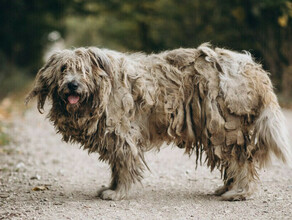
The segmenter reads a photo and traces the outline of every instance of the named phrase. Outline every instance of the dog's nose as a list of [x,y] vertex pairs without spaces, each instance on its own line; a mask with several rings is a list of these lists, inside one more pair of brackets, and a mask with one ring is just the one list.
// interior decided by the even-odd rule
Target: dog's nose
[[78,86],[78,83],[76,81],[72,81],[67,84],[67,85],[69,89],[69,90],[73,91],[77,90]]

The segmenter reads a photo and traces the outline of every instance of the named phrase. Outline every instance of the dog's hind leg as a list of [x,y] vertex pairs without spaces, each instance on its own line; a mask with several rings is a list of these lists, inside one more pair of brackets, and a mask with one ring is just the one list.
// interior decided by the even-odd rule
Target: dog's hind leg
[[253,162],[249,161],[246,161],[240,164],[238,160],[232,159],[229,164],[225,171],[225,175],[224,180],[225,183],[224,186],[215,191],[215,195],[220,195],[223,200],[233,201],[244,200],[251,196],[254,191],[255,191],[256,187],[256,178],[257,176],[255,168]]
[[99,193],[99,198],[106,200],[119,200],[124,199],[127,195],[130,188],[132,184],[142,179],[143,163],[141,160],[141,156],[142,152],[138,154],[134,155],[132,151],[127,148],[122,148],[116,152],[109,162],[111,167],[112,173],[112,178],[110,186],[108,188],[102,189]]

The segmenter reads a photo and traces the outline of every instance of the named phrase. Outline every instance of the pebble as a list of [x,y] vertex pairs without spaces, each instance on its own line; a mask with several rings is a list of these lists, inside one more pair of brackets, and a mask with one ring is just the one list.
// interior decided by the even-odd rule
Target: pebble
[[25,164],[22,162],[21,162],[17,164],[16,167],[17,169],[24,168],[25,168]]
[[0,193],[0,198],[7,198],[11,195],[9,193]]
[[33,180],[40,180],[41,178],[41,176],[37,174],[36,175],[31,177],[30,179]]
[[61,170],[58,170],[57,174],[61,176],[64,176],[64,171],[60,169]]

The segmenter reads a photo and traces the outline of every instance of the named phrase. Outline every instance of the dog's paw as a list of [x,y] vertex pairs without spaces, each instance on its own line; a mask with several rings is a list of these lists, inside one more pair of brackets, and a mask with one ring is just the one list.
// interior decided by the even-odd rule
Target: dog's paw
[[231,190],[226,192],[221,195],[221,199],[225,201],[241,201],[246,200],[247,196],[245,192],[243,191],[245,190]]
[[119,191],[117,191],[109,189],[105,189],[98,193],[100,194],[98,195],[101,199],[106,200],[121,200],[125,198],[126,196],[126,194]]
[[220,196],[225,193],[228,189],[228,187],[224,185],[225,186],[219,187],[219,188],[215,190],[214,195],[216,196]]

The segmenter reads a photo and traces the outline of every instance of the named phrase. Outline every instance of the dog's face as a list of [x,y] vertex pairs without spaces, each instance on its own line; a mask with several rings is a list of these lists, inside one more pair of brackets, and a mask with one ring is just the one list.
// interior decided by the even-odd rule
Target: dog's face
[[104,92],[106,86],[102,84],[109,81],[111,74],[111,69],[110,60],[99,48],[90,48],[88,49],[82,48],[74,50],[64,50],[53,54],[44,66],[39,71],[36,77],[35,86],[34,88],[27,97],[26,102],[27,102],[32,98],[36,96],[38,97],[38,108],[41,113],[47,96],[51,98],[54,104],[60,106],[60,108],[64,109],[69,113],[74,113],[83,106],[93,107],[95,108],[100,105],[101,99],[98,95]]
[[57,75],[59,75],[56,79],[56,87],[52,97],[53,101],[57,102],[59,100],[68,112],[74,112],[78,110],[81,105],[85,106],[90,96],[98,86],[98,77],[94,75],[99,73],[98,71],[102,72],[102,69],[97,70],[99,66],[95,64],[90,56],[92,56],[91,52],[83,51],[77,51],[73,54],[70,50],[71,54],[65,54],[66,52],[59,54],[59,58],[67,57],[66,59],[62,59],[62,63],[58,64]]

